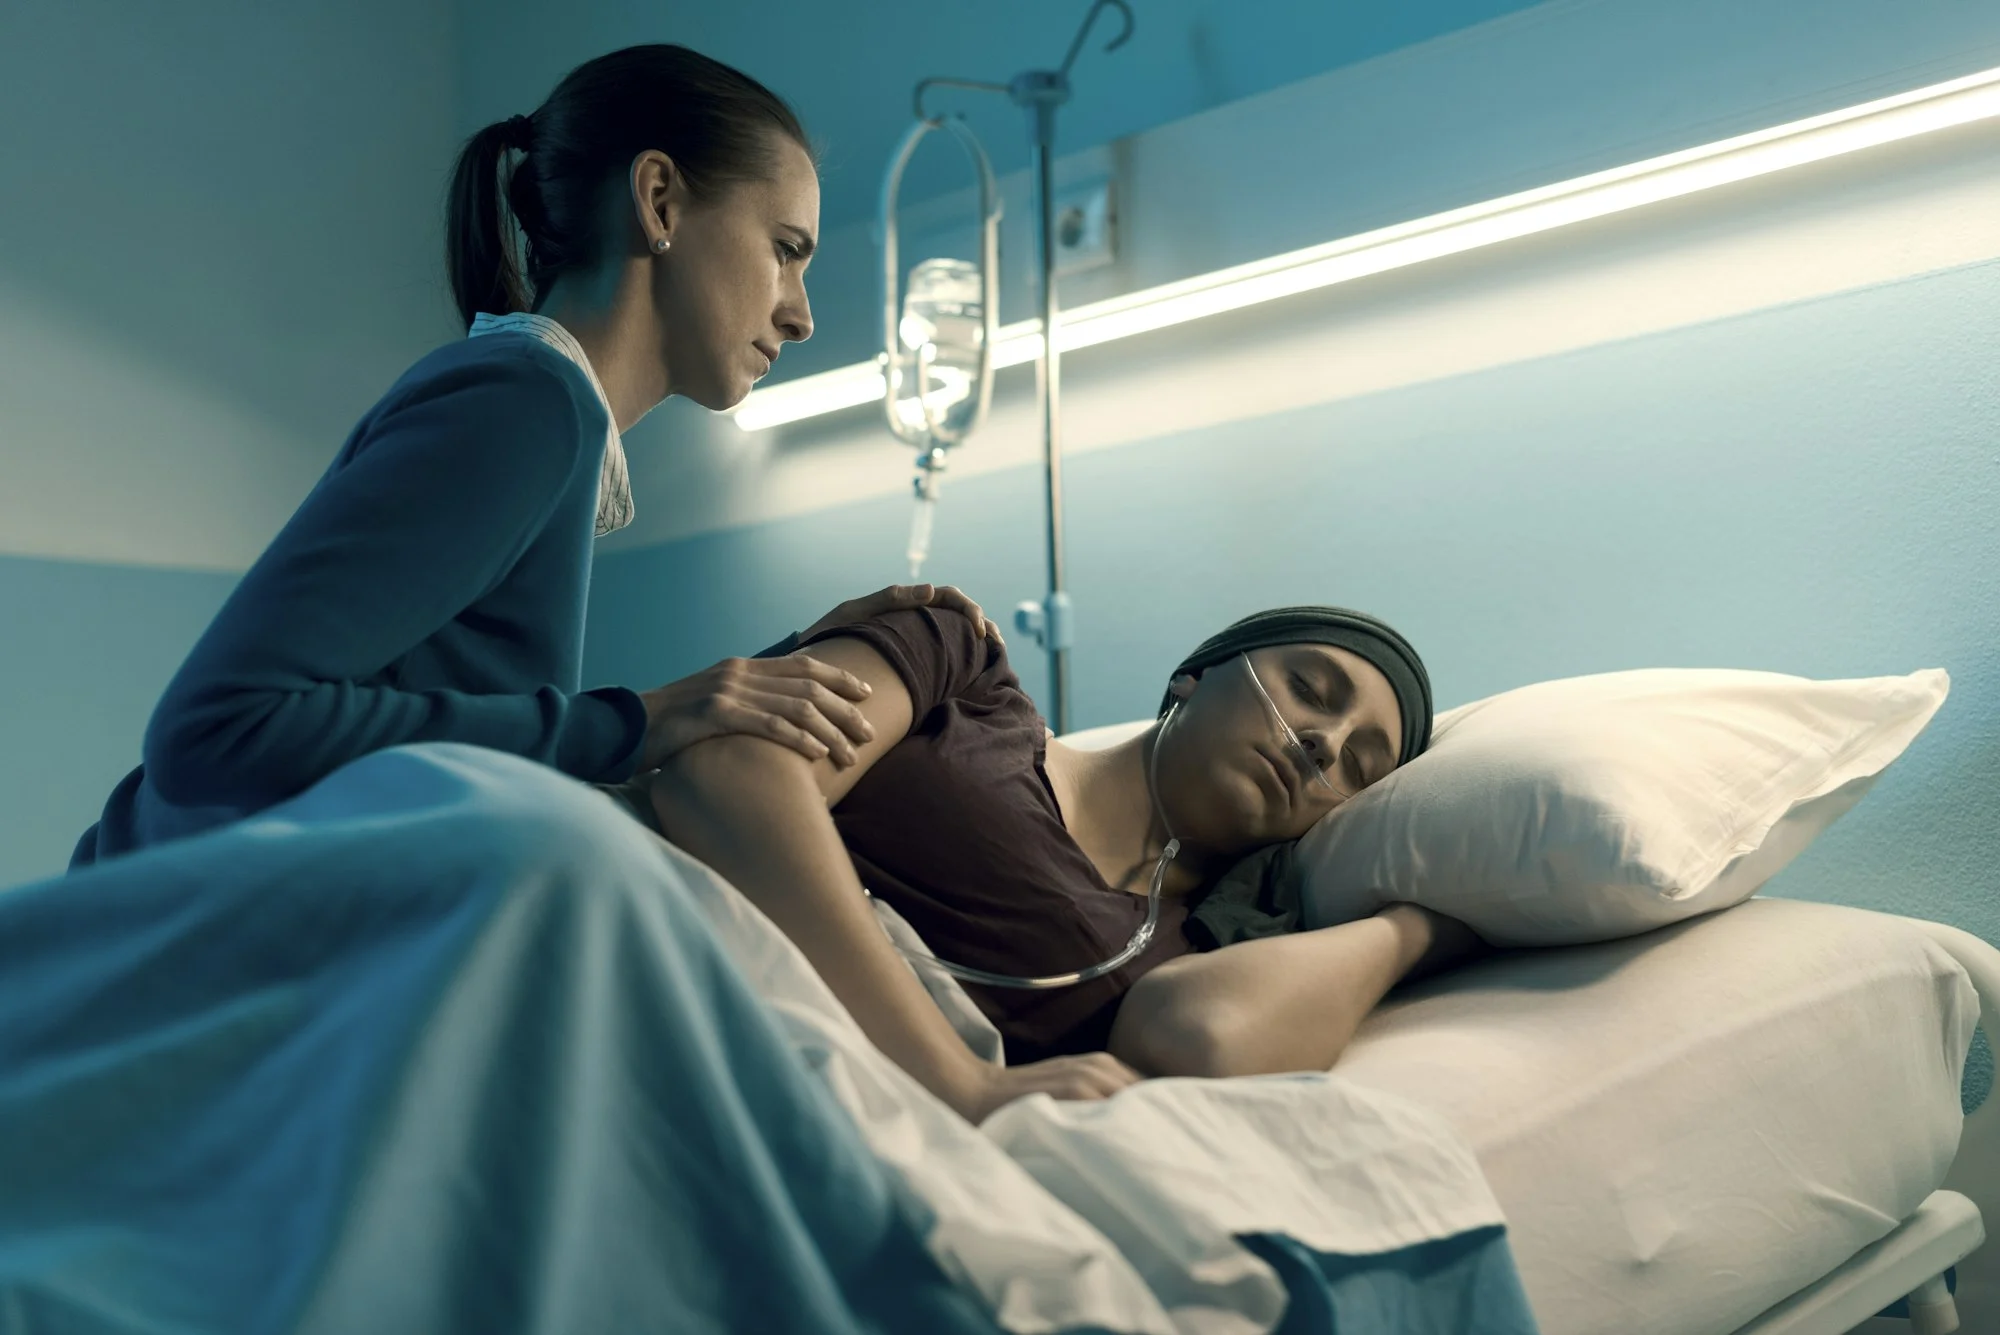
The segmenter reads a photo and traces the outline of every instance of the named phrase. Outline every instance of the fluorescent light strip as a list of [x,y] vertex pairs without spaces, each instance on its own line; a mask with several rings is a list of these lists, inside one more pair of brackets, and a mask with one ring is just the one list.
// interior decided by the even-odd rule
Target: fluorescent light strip
[[[1083,348],[1553,229],[2000,115],[2000,68],[1887,98],[1129,294],[1064,311],[1057,334],[1063,351]],[[866,362],[756,391],[733,413],[740,427],[754,431],[880,400],[887,390],[878,366]],[[999,328],[994,361],[1000,369],[1037,360],[1041,353],[1040,321],[1031,319]]]

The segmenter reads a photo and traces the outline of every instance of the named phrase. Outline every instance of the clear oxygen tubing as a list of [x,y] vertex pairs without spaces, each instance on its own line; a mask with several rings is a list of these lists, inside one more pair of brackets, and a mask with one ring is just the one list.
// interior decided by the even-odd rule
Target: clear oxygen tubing
[[[1160,898],[1168,869],[1180,850],[1179,840],[1173,837],[1158,793],[1157,762],[1160,743],[1178,716],[1181,701],[1175,700],[1161,723],[1148,758],[1147,774],[1149,797],[1169,837],[1156,865],[1149,890],[1147,916],[1124,948],[1104,961],[1075,972],[1039,977],[1004,975],[946,961],[934,955],[914,953],[897,946],[911,962],[932,966],[954,977],[991,986],[1019,989],[1052,989],[1076,985],[1110,973],[1136,958],[1150,943],[1156,929]],[[1246,652],[1238,657],[1294,765],[1326,792],[1340,795],[1267,692]]]
[[1263,684],[1246,652],[1240,659],[1271,723],[1295,766],[1308,780],[1328,795],[1343,800],[1353,794],[1343,792],[1328,779],[1322,764],[1312,756],[1297,733],[1279,710]]
[[[913,964],[935,968],[960,979],[995,987],[1029,990],[1050,990],[1077,985],[1111,973],[1139,956],[1148,947],[1155,933],[1165,877],[1181,846],[1168,827],[1169,838],[1155,866],[1149,888],[1146,917],[1122,949],[1101,962],[1073,972],[1038,977],[1005,975],[947,961],[934,955],[920,954],[897,947]],[[1180,702],[1174,702],[1156,734],[1148,760],[1148,794],[1163,826],[1167,827],[1166,813],[1158,795],[1157,761],[1160,744],[1178,714]]]

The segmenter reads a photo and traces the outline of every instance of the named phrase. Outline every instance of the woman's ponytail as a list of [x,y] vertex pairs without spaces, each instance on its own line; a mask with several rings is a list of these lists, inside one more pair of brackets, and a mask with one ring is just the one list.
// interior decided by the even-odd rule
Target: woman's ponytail
[[502,199],[500,165],[516,134],[510,121],[489,125],[474,135],[461,151],[450,183],[446,225],[447,272],[457,308],[468,329],[478,313],[505,314],[530,308],[525,284],[511,244],[512,219]]

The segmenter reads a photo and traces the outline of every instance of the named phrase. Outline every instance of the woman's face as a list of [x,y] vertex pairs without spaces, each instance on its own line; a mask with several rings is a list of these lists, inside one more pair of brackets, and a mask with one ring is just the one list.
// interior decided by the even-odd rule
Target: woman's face
[[[1174,718],[1162,727],[1157,743],[1157,788],[1175,837],[1212,853],[1237,856],[1269,843],[1298,838],[1328,811],[1396,767],[1402,727],[1400,706],[1385,674],[1356,654],[1331,646],[1304,644],[1259,649],[1205,670],[1199,679],[1177,678],[1174,689],[1185,696]],[[1305,750],[1303,763],[1289,748],[1270,707],[1290,725]],[[1316,765],[1331,787],[1316,783],[1303,766]],[[1259,681],[1271,699],[1268,707],[1256,689]]]
[[736,406],[770,369],[785,343],[809,339],[814,325],[803,279],[816,243],[819,221],[819,184],[814,166],[804,149],[785,135],[772,133],[772,166],[763,177],[722,188],[713,198],[676,209],[668,236],[672,248],[653,265],[656,307],[661,313],[670,393],[682,395],[715,412]]

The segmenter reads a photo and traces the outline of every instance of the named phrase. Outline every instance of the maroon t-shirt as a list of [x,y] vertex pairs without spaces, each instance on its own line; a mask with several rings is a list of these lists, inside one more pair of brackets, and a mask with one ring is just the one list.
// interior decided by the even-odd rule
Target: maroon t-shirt
[[[1046,729],[998,645],[978,639],[970,622],[956,612],[915,609],[822,631],[806,643],[837,637],[859,639],[877,650],[897,672],[912,696],[912,724],[907,738],[885,753],[831,813],[864,885],[900,913],[941,959],[1011,975],[1051,975],[1085,968],[1121,951],[1145,917],[1146,898],[1110,887],[1070,835],[1044,770]],[[1193,949],[1184,933],[1186,904],[1163,898],[1154,938],[1141,956],[1112,974],[1065,989],[1024,990],[965,983],[966,990],[1004,1036],[1008,1062],[1019,1065],[1055,1055],[1103,1050],[1123,995],[1145,971]]]

